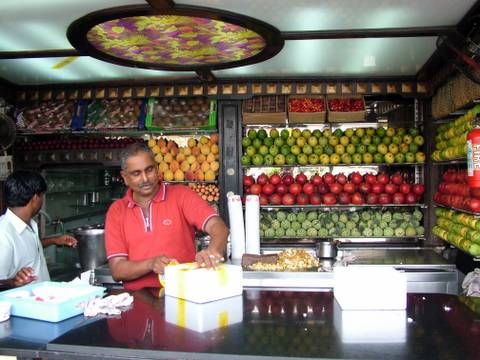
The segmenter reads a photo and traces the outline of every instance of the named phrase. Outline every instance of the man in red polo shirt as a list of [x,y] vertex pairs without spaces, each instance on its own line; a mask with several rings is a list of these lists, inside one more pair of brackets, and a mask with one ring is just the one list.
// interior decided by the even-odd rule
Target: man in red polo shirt
[[[158,275],[163,273],[164,267],[174,260],[181,263],[195,261],[199,266],[214,267],[223,257],[229,230],[223,221],[209,204],[193,191],[182,185],[165,184],[159,180],[159,176],[153,153],[145,144],[135,143],[126,148],[121,154],[121,174],[125,183],[129,188],[126,195],[112,204],[107,213],[106,220],[105,237],[107,257],[113,278],[117,281],[123,281],[125,289],[134,290],[150,287],[160,287]],[[209,234],[211,238],[208,248],[196,253],[194,238],[195,229],[201,230]]]

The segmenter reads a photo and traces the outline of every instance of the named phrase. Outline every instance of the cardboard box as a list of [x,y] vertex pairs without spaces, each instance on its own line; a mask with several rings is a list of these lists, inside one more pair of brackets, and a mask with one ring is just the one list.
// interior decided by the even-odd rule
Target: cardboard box
[[324,103],[325,111],[321,112],[294,112],[290,111],[290,106],[288,112],[288,122],[291,124],[310,124],[325,123],[326,117],[326,106],[324,96],[320,95],[297,95],[293,96],[289,96],[288,101],[289,99],[289,105],[291,99],[321,99]]
[[[11,315],[53,322],[58,322],[82,313],[85,306],[90,300],[96,297],[102,297],[106,288],[95,286],[63,283],[46,281],[27,285],[17,288],[5,291],[0,293],[0,299],[12,303]],[[53,289],[66,296],[57,300],[50,300],[40,299],[41,296],[35,296],[34,292],[37,293],[45,289]]]
[[243,101],[242,112],[242,119],[243,124],[249,124],[253,125],[257,124],[262,125],[286,125],[287,119],[286,96],[257,96]]
[[393,310],[389,311],[381,310],[342,310],[337,301],[334,301],[334,326],[343,344],[344,343],[404,343],[406,340],[407,315],[405,310]]
[[175,325],[198,332],[205,332],[232,325],[243,321],[243,297],[240,295],[225,299],[209,302],[204,304],[200,304],[169,296],[165,296],[165,311],[166,321]]
[[407,282],[405,274],[398,271],[391,267],[352,266],[334,267],[334,296],[343,310],[402,310],[406,309],[406,304]]
[[[327,104],[326,104],[328,115],[327,113],[328,122],[332,122],[336,123],[341,122],[350,122],[365,121],[366,114],[365,107],[365,102],[363,96],[354,96],[350,95],[342,96],[334,95],[336,96],[327,96],[326,100]],[[363,103],[363,110],[361,111],[344,112],[330,111],[328,101],[333,99],[361,99]]]
[[165,286],[165,295],[172,296],[194,302],[199,303],[203,303],[226,298],[242,294],[243,290],[243,279],[241,266],[224,264],[219,264],[215,270],[200,268],[196,268],[190,263],[184,264],[170,265],[165,268],[164,278]]

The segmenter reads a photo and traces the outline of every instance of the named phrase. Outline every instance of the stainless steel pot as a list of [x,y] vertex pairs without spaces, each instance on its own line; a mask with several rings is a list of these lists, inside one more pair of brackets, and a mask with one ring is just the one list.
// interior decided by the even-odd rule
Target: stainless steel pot
[[99,266],[104,264],[107,262],[105,249],[104,234],[104,229],[94,228],[79,228],[72,231],[73,236],[77,239],[78,243],[77,246],[81,267],[83,271],[94,269]]
[[320,241],[322,242],[318,242],[316,247],[317,257],[322,258],[335,258],[337,255],[337,248],[336,243],[335,243],[331,241]]

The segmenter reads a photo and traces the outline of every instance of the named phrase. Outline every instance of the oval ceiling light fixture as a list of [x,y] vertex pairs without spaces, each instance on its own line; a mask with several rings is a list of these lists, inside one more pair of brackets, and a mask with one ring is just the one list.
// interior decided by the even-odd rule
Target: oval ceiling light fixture
[[190,71],[224,69],[252,64],[264,61],[274,56],[283,48],[284,42],[279,31],[271,25],[255,19],[234,13],[201,7],[177,6],[159,11],[147,6],[125,6],[102,10],[88,14],[74,21],[67,30],[67,36],[71,44],[82,53],[110,63],[127,66],[161,70]]

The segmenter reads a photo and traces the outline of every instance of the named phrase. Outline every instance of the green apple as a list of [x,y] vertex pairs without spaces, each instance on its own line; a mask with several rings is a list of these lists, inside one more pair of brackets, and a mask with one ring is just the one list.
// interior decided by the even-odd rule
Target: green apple
[[403,137],[406,133],[406,129],[402,127],[396,129],[396,134]]
[[277,154],[274,159],[275,164],[279,166],[283,166],[285,163],[286,159],[284,155],[282,154]]
[[368,127],[366,130],[366,134],[370,136],[372,136],[376,134],[376,132],[375,128],[371,127]]
[[367,148],[364,144],[360,144],[356,146],[356,153],[362,154],[366,153],[367,149]]
[[402,153],[400,152],[394,155],[395,159],[395,162],[398,163],[404,163],[405,161],[405,155]]
[[405,143],[401,143],[399,147],[399,151],[404,154],[408,152],[409,150],[409,145]]
[[262,155],[262,156],[268,154],[269,152],[269,147],[265,145],[261,145],[258,149],[258,153]]
[[419,136],[419,129],[415,128],[410,128],[408,131],[409,135],[411,135],[413,137],[417,136],[418,134]]
[[355,153],[356,149],[355,145],[353,144],[348,144],[346,148],[346,152],[351,155],[353,155]]
[[274,139],[270,137],[268,137],[263,139],[263,144],[269,147],[273,145],[274,143]]
[[252,143],[251,139],[248,137],[243,137],[242,140],[242,146],[245,148],[251,145]]
[[286,141],[287,145],[292,146],[296,144],[296,138],[295,138],[292,136],[291,136],[287,138]]
[[361,138],[361,142],[363,145],[367,145],[371,144],[372,140],[372,137],[369,135],[365,135]]
[[285,158],[286,164],[291,165],[295,165],[297,160],[296,161],[296,156],[294,154],[290,153],[288,154],[287,154]]
[[328,144],[323,148],[325,154],[330,155],[334,153],[334,147]]
[[355,131],[355,135],[359,137],[360,138],[362,138],[365,134],[365,129],[363,128],[357,128]]
[[419,146],[417,144],[413,143],[412,142],[409,146],[409,152],[415,153],[418,152],[419,148]]
[[307,154],[305,155],[309,155],[313,153],[313,148],[309,144],[305,144],[302,148],[302,153]]
[[285,157],[286,156],[290,153],[291,149],[290,146],[289,146],[285,144],[286,145],[282,145],[280,149],[281,155],[282,153]]
[[416,161],[419,163],[424,163],[426,158],[425,153],[421,152],[417,152],[415,155]]
[[345,153],[345,149],[344,145],[340,144],[337,144],[335,147],[335,153],[341,155]]
[[330,162],[330,156],[326,154],[321,154],[320,157],[320,163],[323,165],[328,165]]
[[424,137],[422,135],[418,135],[414,137],[414,143],[418,145],[418,146],[422,146],[424,143]]
[[351,139],[347,136],[344,135],[340,137],[340,144],[344,145],[342,146],[347,146],[349,144],[350,140]]
[[377,146],[373,144],[369,144],[367,147],[367,152],[371,154],[373,154],[377,152]]
[[339,142],[339,138],[335,136],[332,135],[329,139],[329,144],[332,146],[336,146]]
[[361,144],[360,143],[360,139],[357,135],[353,135],[350,139],[350,142],[355,145]]
[[401,136],[397,134],[392,137],[392,143],[398,145],[400,145],[402,142],[402,138]]
[[261,139],[257,138],[255,138],[254,140],[253,138],[252,145],[257,149],[258,149],[263,145],[263,141]]
[[362,155],[358,153],[356,153],[352,155],[352,162],[355,164],[361,164],[362,162]]
[[324,146],[328,144],[328,138],[323,136],[319,138],[318,143],[319,145]]
[[306,139],[307,139],[312,136],[311,130],[307,129],[304,129],[301,134],[303,138],[304,137]]
[[381,143],[382,141],[381,137],[377,135],[374,135],[372,138],[372,143],[375,145],[377,145]]
[[352,158],[350,154],[346,153],[345,153],[341,155],[341,162],[344,164],[348,165],[352,163]]
[[398,153],[399,149],[397,144],[393,143],[391,144],[390,144],[388,148],[390,153],[394,154]]
[[344,132],[339,128],[337,128],[333,133],[333,135],[339,138],[342,136],[343,136]]
[[308,163],[312,165],[314,165],[318,164],[319,160],[319,156],[317,154],[313,153],[308,156]]
[[291,145],[290,152],[294,155],[299,155],[301,152],[301,147],[297,145],[293,145],[292,147]]
[[281,148],[286,142],[285,141],[282,137],[278,137],[274,139],[274,143],[277,147]]
[[391,142],[392,138],[388,136],[386,136],[382,138],[382,143],[387,144],[385,145],[389,145]]
[[387,152],[384,156],[385,163],[390,164],[394,163],[395,159],[395,155],[393,153],[389,152]]
[[275,145],[273,145],[269,147],[269,154],[273,155],[271,156],[277,156],[275,155],[279,154],[279,148]]
[[290,134],[288,130],[286,129],[282,129],[280,133],[280,137],[285,140],[289,138]]
[[330,138],[332,135],[332,130],[329,128],[327,128],[323,130],[323,136],[327,138]]
[[292,134],[291,135],[295,138],[299,138],[301,135],[301,130],[297,128],[295,128],[292,130]]
[[299,147],[303,147],[306,143],[306,139],[303,137],[299,137],[297,138],[296,139],[296,145],[301,146]]
[[278,130],[274,128],[272,128],[269,133],[270,137],[274,139],[278,138],[280,134]]
[[254,129],[249,129],[247,135],[249,138],[253,140],[253,139],[257,138],[257,131]]
[[261,140],[265,139],[268,135],[266,130],[264,129],[259,129],[257,132],[257,138],[261,139]]
[[243,166],[247,166],[251,165],[251,160],[250,156],[249,156],[245,154],[241,156],[241,163]]
[[318,143],[318,138],[314,136],[310,136],[307,141],[308,144],[313,147],[317,145]]
[[383,138],[386,134],[386,129],[384,127],[380,127],[376,129],[376,133],[379,137]]
[[336,165],[340,163],[341,159],[340,155],[338,154],[333,154],[331,155],[330,156],[330,162],[332,165]]
[[263,165],[263,156],[259,154],[255,154],[252,158],[252,164],[258,166]]
[[408,135],[404,135],[403,138],[403,142],[407,144],[411,144],[413,142],[413,138],[412,136],[407,134]]
[[300,153],[302,154],[297,155],[297,163],[301,165],[307,165],[308,163],[308,156],[306,154]]
[[320,138],[322,136],[322,132],[318,129],[314,129],[312,133],[312,135],[318,138]]
[[394,128],[390,127],[388,127],[386,131],[386,135],[389,137],[393,137],[394,136],[396,132]]
[[355,132],[353,128],[349,128],[345,130],[345,135],[350,138],[354,135]]
[[257,149],[252,145],[251,145],[247,147],[245,151],[246,153],[246,155],[250,156],[248,157],[252,157],[257,153]]
[[371,164],[373,161],[373,155],[367,152],[368,153],[363,154],[362,159],[365,164]]
[[270,166],[274,164],[274,156],[270,154],[265,154],[263,160],[263,165]]
[[374,163],[380,164],[384,162],[384,155],[380,153],[376,153],[373,155]]
[[316,147],[315,145],[313,149],[314,153],[314,154],[321,155],[323,152],[323,146],[319,145],[316,145]]
[[405,161],[408,163],[415,163],[416,159],[415,161],[415,154],[411,152],[407,152],[405,155]]
[[388,151],[388,146],[385,144],[382,143],[378,145],[377,148],[378,153],[383,154],[381,155],[385,155]]

